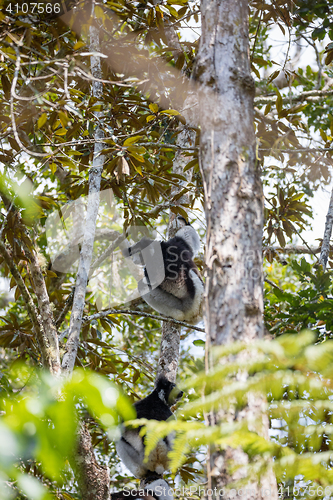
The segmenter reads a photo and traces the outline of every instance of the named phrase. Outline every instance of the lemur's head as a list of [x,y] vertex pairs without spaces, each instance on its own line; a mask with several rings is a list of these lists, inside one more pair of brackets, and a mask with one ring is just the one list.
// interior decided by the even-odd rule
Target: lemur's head
[[183,238],[185,242],[189,245],[193,252],[193,256],[197,255],[200,249],[200,240],[198,235],[196,231],[188,221],[182,216],[177,216],[177,226],[181,228],[177,230],[176,236]]
[[180,391],[174,383],[169,381],[165,376],[161,375],[157,381],[155,389],[160,399],[166,404],[170,407],[174,405],[183,395],[183,391]]

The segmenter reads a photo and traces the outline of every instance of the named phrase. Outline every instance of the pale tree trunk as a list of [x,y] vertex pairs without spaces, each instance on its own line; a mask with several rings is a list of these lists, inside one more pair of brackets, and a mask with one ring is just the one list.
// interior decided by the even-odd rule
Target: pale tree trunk
[[[65,353],[62,364],[63,373],[67,375],[72,374],[76,359],[82,322],[88,278],[91,264],[100,198],[100,187],[104,161],[104,155],[100,155],[104,146],[102,142],[96,142],[94,146],[93,164],[89,172],[89,190],[86,215],[82,245],[73,301],[69,332]],[[110,476],[108,467],[98,465],[88,428],[84,424],[80,424],[78,432],[78,445],[76,454],[74,458],[77,478],[82,496],[86,500],[108,500],[110,496]],[[92,24],[90,28],[90,46],[91,52],[100,53],[99,30]],[[91,72],[94,78],[101,78],[101,64],[99,55],[92,55],[91,60]],[[103,116],[102,112],[95,112],[97,124],[94,135],[96,140],[103,138],[104,134],[102,127]],[[103,88],[101,82],[93,81],[93,95],[98,98],[101,96]]]
[[[163,324],[161,342],[159,362],[157,372],[157,379],[160,374],[165,375],[167,379],[174,383],[176,382],[179,357],[180,339],[181,327],[170,322]],[[184,102],[183,109],[180,110],[186,121],[185,125],[179,125],[180,131],[177,135],[177,146],[184,148],[195,146],[196,132],[192,127],[197,126],[196,119],[196,114],[198,107],[197,96],[190,92]],[[176,154],[173,164],[173,172],[180,175],[185,175],[189,181],[190,173],[184,173],[184,168],[189,161],[189,157],[184,155],[183,149],[179,149]],[[175,61],[181,55],[183,51],[173,27],[167,24],[166,33],[169,46],[174,48],[173,53]],[[175,217],[171,217],[169,224],[167,238],[173,238],[179,228]],[[172,189],[172,197],[182,190],[184,181],[179,180],[178,186]],[[186,193],[176,201],[180,205],[189,201],[188,195]],[[184,75],[184,81],[189,88],[189,85],[186,77]]]
[[[173,323],[169,322],[163,324],[161,341],[160,354],[157,375],[164,374],[169,381],[176,383],[179,357],[180,337],[181,327]],[[187,122],[177,137],[177,145],[184,147],[190,147],[194,145],[197,132],[190,127],[193,117],[193,110],[197,108],[197,99],[191,95],[185,102],[184,109],[188,105],[187,110],[182,113]],[[180,149],[176,155],[173,164],[173,172],[177,174],[184,175],[184,168],[189,161],[189,157],[184,155]],[[176,233],[179,228],[177,224],[177,220],[175,217],[170,219],[168,231],[168,238],[172,238]],[[188,195],[185,194],[177,200],[179,204],[188,202]],[[178,187],[171,192],[173,196],[183,188],[181,180]]]
[[[79,337],[81,329],[83,312],[85,303],[86,290],[92,257],[98,211],[99,210],[101,177],[103,169],[104,157],[101,153],[104,146],[102,142],[96,142],[94,146],[93,164],[89,172],[89,187],[87,207],[82,246],[80,254],[80,258],[76,281],[69,333],[66,345],[66,351],[62,363],[62,369],[65,374],[70,374],[74,368],[79,342]],[[100,51],[99,40],[99,31],[93,24],[90,28],[90,45],[91,51],[97,53]],[[101,70],[100,57],[91,56],[91,71],[94,78],[101,78]],[[98,140],[105,136],[101,127],[102,117],[102,112],[96,112],[95,114],[98,122],[94,134],[95,139]],[[95,81],[93,83],[93,93],[94,97],[100,97],[102,93],[102,83]]]
[[[201,156],[200,160],[205,191],[207,230],[206,259],[206,285],[205,308],[208,339],[213,346],[240,340],[250,343],[263,337],[262,244],[263,212],[262,200],[263,196],[256,156],[253,107],[254,83],[250,73],[249,55],[248,0],[202,0],[202,33],[198,58],[197,75],[203,87],[200,97],[201,142],[200,146]],[[209,486],[224,488],[231,482],[246,476],[248,459],[246,454],[240,449],[235,450],[230,448],[223,452],[217,451],[211,456]],[[250,478],[247,488],[240,492],[233,491],[233,498],[244,500],[251,498],[277,498],[276,482],[272,472],[268,472],[259,485],[257,478]],[[259,431],[263,436],[268,437],[268,420],[265,414],[265,400],[250,395],[247,406],[236,418],[248,420],[254,415],[260,423]],[[232,474],[227,466],[231,462],[242,467]],[[223,414],[225,419],[232,420],[235,416]],[[231,495],[226,491],[224,499]]]
[[329,205],[328,211],[326,217],[325,229],[324,234],[319,261],[325,271],[330,251],[330,240],[332,235],[333,219],[333,188],[332,190]]

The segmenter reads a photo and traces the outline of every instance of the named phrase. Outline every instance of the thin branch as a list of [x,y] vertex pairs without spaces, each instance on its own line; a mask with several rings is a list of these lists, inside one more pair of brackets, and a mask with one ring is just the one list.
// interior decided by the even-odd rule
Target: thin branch
[[302,241],[303,243],[308,249],[310,253],[311,254],[316,257],[316,258],[319,263],[319,260],[314,251],[313,253],[311,248],[303,237],[300,233],[296,228],[294,224],[293,224],[289,221],[291,226],[294,231],[299,237]]
[[[114,136],[106,136],[105,138],[97,139],[90,139],[74,140],[56,144],[49,142],[39,144],[40,147],[55,147],[62,148],[65,146],[79,145],[90,144],[94,144],[99,142],[104,144],[108,141],[114,142]],[[176,144],[163,143],[145,142],[140,143],[135,143],[136,146],[140,146],[149,147],[156,149],[163,148],[167,148],[175,150],[194,151],[198,151],[198,147],[183,147]],[[123,149],[128,149],[125,147],[123,147],[117,144],[113,145],[120,150]],[[50,152],[47,156],[51,156]]]
[[[67,272],[73,264],[77,261],[79,257],[78,250],[78,245],[82,244],[83,236],[83,226],[80,221],[79,225],[80,230],[76,236],[72,236],[70,241],[61,253],[57,254],[52,260],[52,269],[58,271],[63,272]],[[118,232],[113,230],[107,229],[96,229],[95,236],[95,240],[115,240],[119,234]]]
[[14,76],[11,87],[10,104],[11,121],[13,130],[14,137],[20,148],[28,154],[32,156],[41,157],[43,158],[47,156],[51,156],[50,153],[38,153],[34,151],[28,149],[24,146],[19,137],[17,130],[14,111],[14,97],[16,94],[15,88],[16,89],[20,67],[21,58],[19,50],[16,46],[14,46],[16,54],[16,60],[15,67]]
[[320,60],[320,55],[316,45],[314,41],[311,40],[303,34],[301,30],[298,30],[298,35],[306,41],[314,50],[316,55],[316,59],[318,68],[318,72],[317,79],[316,89],[319,89],[321,83],[322,71],[322,67],[323,67]]
[[192,146],[194,147],[186,146],[182,146],[179,144],[161,143],[143,142],[141,143],[139,142],[134,144],[137,146],[142,146],[146,147],[171,149],[175,150],[192,151],[199,151],[199,146]]
[[281,148],[277,148],[271,147],[273,148],[258,148],[259,151],[266,152],[271,152],[286,153],[290,154],[295,153],[322,153],[329,152],[333,153],[333,148],[299,148],[291,149],[285,148],[287,149]]
[[328,211],[326,216],[326,220],[323,240],[322,243],[320,256],[319,261],[325,271],[327,263],[330,250],[330,240],[332,235],[333,219],[333,188],[332,190],[329,205]]
[[264,281],[273,287],[277,289],[282,292],[284,291],[276,284],[272,281],[266,277],[265,276]]
[[70,293],[67,298],[64,306],[55,323],[56,325],[56,327],[59,327],[61,325],[65,318],[67,313],[71,307],[73,303],[75,287],[73,287],[71,292]]
[[89,274],[89,278],[92,274],[102,263],[120,244],[122,242],[123,242],[126,237],[123,235],[119,235],[119,237],[112,243],[109,246],[95,261],[91,266]]
[[313,255],[317,254],[321,252],[321,247],[314,247],[295,245],[286,245],[285,247],[275,246],[270,246],[264,247],[264,256],[271,252],[271,253],[276,254],[276,253],[283,254],[308,254]]
[[261,24],[263,12],[262,10],[260,13],[260,16],[256,30],[253,44],[251,56],[250,61],[251,59],[251,64],[253,61],[255,48],[259,31]]
[[117,315],[122,314],[127,315],[140,316],[154,319],[165,322],[171,323],[176,325],[181,326],[201,332],[205,333],[205,329],[200,328],[182,321],[176,320],[170,317],[162,316],[151,313],[146,313],[141,311],[109,309],[109,310],[99,312],[89,316],[84,316],[82,319],[84,323],[88,323],[94,320],[99,320],[97,319],[103,318],[110,315]]
[[71,97],[69,93],[68,86],[68,63],[65,63],[64,66],[64,89],[65,97],[68,99],[72,98]]
[[[123,87],[133,87],[133,83],[124,83],[121,81],[116,81],[106,80],[99,78],[93,77],[91,74],[87,73],[80,68],[75,66],[74,70],[80,73],[82,78],[89,81],[108,84],[115,85]],[[149,80],[141,80],[134,83],[139,84],[140,84],[144,83]],[[71,76],[75,76],[75,75],[74,71],[72,75],[71,73]],[[131,79],[126,79],[129,80]]]

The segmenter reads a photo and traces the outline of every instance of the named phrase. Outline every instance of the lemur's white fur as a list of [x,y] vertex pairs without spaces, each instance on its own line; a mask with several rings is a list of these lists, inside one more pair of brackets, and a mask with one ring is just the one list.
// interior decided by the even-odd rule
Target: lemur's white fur
[[200,240],[198,235],[195,229],[191,226],[185,226],[183,227],[177,231],[176,236],[183,238],[186,243],[190,246],[193,252],[193,254],[195,257],[198,253],[200,249]]
[[144,491],[148,494],[159,500],[173,500],[173,492],[169,485],[167,484],[165,480],[161,479],[158,479],[150,483],[145,486]]

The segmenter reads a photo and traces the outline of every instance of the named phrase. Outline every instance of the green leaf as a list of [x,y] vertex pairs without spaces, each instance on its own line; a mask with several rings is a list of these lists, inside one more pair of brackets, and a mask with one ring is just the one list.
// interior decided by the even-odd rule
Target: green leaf
[[152,104],[149,104],[149,108],[153,113],[157,113],[159,108],[158,104],[154,103],[150,103]]
[[26,474],[19,474],[17,480],[18,486],[29,499],[34,500],[51,500],[52,496],[48,492],[45,486],[36,478],[30,475]]
[[[70,123],[70,120],[68,116],[64,113],[60,111],[58,113],[59,119],[63,127],[63,129],[66,129]],[[67,134],[67,129],[66,132]]]
[[280,72],[280,70],[277,70],[273,72],[269,77],[267,81],[267,83],[269,83],[273,81],[273,80],[279,76]]
[[271,106],[271,103],[270,103],[268,104],[267,104],[265,108],[264,113],[265,116],[270,112],[272,104]]
[[169,109],[170,110],[165,110],[161,112],[161,114],[165,114],[173,116],[180,115],[180,114],[177,110]]
[[82,41],[78,40],[80,41],[76,42],[73,48],[73,50],[77,50],[87,45]]
[[198,346],[205,346],[205,341],[201,339],[198,339],[193,341],[193,345]]
[[43,113],[39,118],[37,122],[37,128],[39,129],[43,127],[43,126],[47,121],[47,114],[45,113]]
[[125,147],[129,145],[134,144],[136,142],[137,142],[142,139],[142,136],[132,136],[134,137],[130,137],[124,141],[123,146]]
[[128,152],[130,156],[132,156],[139,161],[143,163],[146,161],[142,155],[146,153],[146,149],[142,146],[129,146],[127,149]]
[[7,100],[11,99],[10,98],[11,84],[9,80],[5,74],[3,72],[1,75],[1,82],[4,93]]
[[281,247],[284,247],[286,244],[286,242],[281,228],[278,228],[276,231],[276,235],[278,240]]
[[324,130],[320,128],[319,131],[320,135],[324,142],[327,142],[327,136]]
[[278,89],[276,87],[275,91],[277,95],[276,103],[275,103],[278,114],[280,114],[281,113],[283,104],[282,97]]

